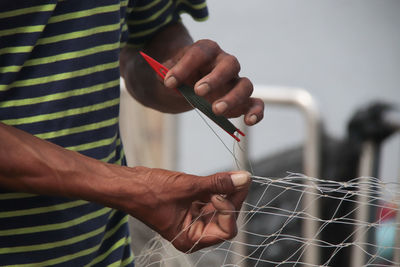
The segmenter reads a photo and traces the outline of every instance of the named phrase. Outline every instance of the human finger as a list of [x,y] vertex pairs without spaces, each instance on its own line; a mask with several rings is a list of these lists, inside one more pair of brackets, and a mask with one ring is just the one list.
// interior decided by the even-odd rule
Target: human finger
[[262,119],[264,115],[264,104],[262,100],[257,98],[254,98],[250,97],[246,102],[230,110],[224,114],[224,116],[230,118],[234,117],[238,117],[242,115],[244,115],[244,122],[248,125],[250,126],[255,124],[262,120]]
[[166,75],[164,82],[164,85],[169,88],[176,88],[180,84],[186,81],[195,75],[200,76],[205,75],[210,72],[213,67],[213,63],[217,57],[222,51],[218,44],[210,40],[200,40],[195,43],[185,51],[183,55],[169,71]]
[[222,194],[230,194],[241,188],[250,182],[250,174],[245,171],[239,171],[237,172],[228,172],[218,173],[198,179],[196,181],[194,196],[199,195]]
[[241,207],[247,196],[250,184],[250,182],[237,189],[234,193],[226,195],[225,199],[231,203],[235,207],[236,213],[235,211],[235,216],[236,216],[238,211],[240,211]]
[[219,237],[223,239],[228,239],[233,238],[237,233],[236,218],[235,211],[236,213],[235,207],[232,202],[220,195],[214,195],[211,199],[212,203],[216,210],[216,216],[215,220],[219,227],[219,228],[224,234]]
[[220,195],[213,195],[211,199],[211,205],[207,205],[203,211],[204,215],[192,222],[187,232],[188,236],[191,241],[188,243],[196,244],[189,249],[193,251],[213,245],[232,238],[237,234],[236,218],[235,213],[235,207],[231,202]]
[[244,116],[244,120],[246,124],[250,126],[255,124],[262,120],[264,116],[264,110],[265,106],[263,101],[261,99],[257,98],[250,98],[249,100],[250,104],[248,105],[248,109],[245,113]]
[[218,115],[222,115],[232,110],[234,111],[235,109],[240,110],[247,107],[247,103],[253,91],[253,86],[249,79],[245,78],[240,78],[232,89],[225,95],[221,98],[215,101],[212,106],[214,113]]
[[240,70],[240,65],[237,59],[233,56],[222,51],[215,60],[215,65],[209,74],[202,78],[195,84],[194,89],[196,93],[201,96],[204,96],[211,92],[220,91],[228,85],[232,84],[232,81],[238,79],[238,74]]

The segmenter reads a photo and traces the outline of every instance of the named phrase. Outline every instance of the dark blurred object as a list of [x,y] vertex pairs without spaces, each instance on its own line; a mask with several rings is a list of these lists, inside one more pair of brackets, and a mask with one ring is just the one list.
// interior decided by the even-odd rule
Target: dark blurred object
[[[277,262],[281,266],[292,266],[292,264],[282,264],[282,261],[297,261],[301,256],[303,243],[294,241],[290,239],[280,242],[269,243],[275,238],[274,233],[301,237],[301,228],[302,220],[294,217],[287,221],[287,216],[276,216],[276,208],[295,212],[302,210],[297,201],[302,197],[300,192],[277,187],[270,187],[266,188],[254,183],[251,188],[249,195],[248,202],[262,208],[260,213],[255,213],[248,225],[249,232],[258,234],[250,235],[247,241],[248,245],[248,266],[276,266]],[[395,118],[400,118],[399,114],[392,116],[397,112],[392,105],[383,103],[374,103],[357,111],[349,121],[346,139],[340,140],[333,139],[323,131],[321,139],[321,162],[319,178],[337,181],[346,181],[358,177],[359,165],[362,147],[365,141],[373,141],[378,148],[382,142],[400,127]],[[329,262],[329,266],[345,267],[350,265],[351,247],[344,247],[335,252],[341,243],[350,242],[349,238],[355,229],[349,224],[344,224],[339,222],[332,222],[326,225],[318,238],[324,242],[328,242],[334,246],[321,248],[321,263]],[[303,173],[302,164],[303,160],[302,155],[303,147],[297,147],[265,158],[253,164],[254,174],[263,177],[284,177],[288,175],[288,171],[295,173]],[[352,218],[355,207],[348,201],[323,197],[321,201],[321,219],[328,220],[336,218]],[[379,160],[379,148],[376,156]],[[275,210],[275,214],[265,214],[271,212]],[[271,234],[271,238],[265,238]],[[270,263],[265,262],[266,258]],[[282,225],[286,226],[281,229]]]
[[379,144],[388,137],[395,132],[399,128],[390,119],[389,115],[397,111],[394,106],[389,104],[383,103],[375,103],[367,107],[359,110],[358,110],[350,121],[348,125],[348,135],[350,140],[355,141],[360,141],[362,142],[368,140],[374,141],[375,143]]

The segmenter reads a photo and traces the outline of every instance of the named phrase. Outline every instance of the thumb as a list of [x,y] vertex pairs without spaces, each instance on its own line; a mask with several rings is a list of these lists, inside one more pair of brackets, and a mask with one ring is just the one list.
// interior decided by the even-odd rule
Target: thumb
[[250,183],[250,176],[251,174],[245,171],[238,171],[236,172],[226,172],[218,173],[198,179],[199,184],[197,188],[201,194],[230,194],[240,190],[244,188],[247,188]]

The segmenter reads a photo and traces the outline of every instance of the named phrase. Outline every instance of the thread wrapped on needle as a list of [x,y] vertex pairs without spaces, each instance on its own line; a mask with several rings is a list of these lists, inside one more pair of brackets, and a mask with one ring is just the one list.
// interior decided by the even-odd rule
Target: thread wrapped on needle
[[[224,130],[237,141],[240,142],[240,140],[235,134],[235,132],[245,137],[245,134],[237,128],[225,117],[216,115],[212,110],[211,104],[204,99],[203,97],[196,95],[193,88],[189,86],[185,85],[180,85],[177,89],[193,107],[198,109],[210,119],[213,121]],[[169,70],[164,66],[143,52],[139,52],[142,56],[159,76],[164,79],[165,75]]]

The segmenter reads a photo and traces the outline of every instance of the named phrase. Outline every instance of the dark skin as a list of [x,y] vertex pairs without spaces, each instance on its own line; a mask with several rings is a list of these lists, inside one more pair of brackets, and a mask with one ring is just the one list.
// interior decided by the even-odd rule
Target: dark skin
[[124,211],[139,219],[148,225],[172,243],[178,249],[185,252],[194,251],[234,237],[237,231],[235,222],[237,213],[247,194],[250,178],[248,172],[225,172],[203,177],[172,171],[142,167],[124,167],[99,161],[60,147],[12,127],[0,123],[0,140],[8,140],[0,145],[0,187],[15,191],[86,200],[98,203]]
[[264,105],[261,99],[251,97],[253,86],[249,79],[239,76],[240,67],[239,63],[235,57],[223,51],[215,42],[208,40],[202,40],[194,43],[183,25],[179,23],[168,26],[143,48],[144,52],[161,62],[170,69],[164,81],[161,81],[135,49],[126,48],[122,51],[120,59],[121,65],[121,75],[125,78],[127,88],[133,97],[146,106],[168,113],[179,113],[192,109],[184,98],[172,90],[180,84],[187,84],[193,86],[196,93],[208,99],[212,105],[214,113],[218,115],[223,115],[229,118],[244,115],[244,120],[247,125],[254,125],[263,118]]
[[[141,220],[170,241],[178,249],[185,252],[192,252],[234,237],[237,233],[236,216],[247,194],[250,181],[250,174],[246,172],[224,172],[202,177],[173,171],[140,167],[123,167],[102,162],[65,149],[9,126],[0,123],[0,140],[8,140],[0,143],[0,186],[15,191],[82,199],[95,202],[124,211]],[[131,94],[140,102],[147,106],[164,112],[175,113],[186,111],[191,108],[182,97],[172,90],[177,84],[186,83],[194,86],[196,93],[205,97],[212,103],[214,112],[229,117],[244,115],[246,124],[253,125],[262,119],[264,107],[261,100],[250,97],[252,90],[251,82],[247,79],[239,77],[239,64],[236,59],[222,50],[213,41],[205,40],[193,43],[183,24],[173,24],[161,31],[145,46],[144,51],[165,64],[170,69],[165,80],[161,82],[135,49],[125,48],[121,53],[120,59],[121,73]]]
[[[211,103],[215,114],[230,117],[236,117],[244,115],[244,120],[247,125],[254,125],[263,118],[264,105],[262,100],[251,97],[253,86],[249,79],[239,76],[240,66],[238,60],[233,56],[223,51],[215,42],[208,40],[202,40],[194,43],[186,29],[180,22],[168,26],[154,37],[142,50],[170,69],[163,82],[153,71],[135,49],[125,48],[120,55],[121,69],[121,74],[125,79],[127,88],[131,95],[144,105],[162,112],[179,113],[192,109],[185,99],[174,90],[179,84],[187,84],[193,86],[196,94],[204,97]],[[236,216],[232,215],[232,211],[239,210],[247,192],[247,184],[238,192],[233,191],[225,198],[215,195],[199,196],[204,204],[199,204],[192,201],[191,207],[184,205],[191,211],[182,220],[184,228],[190,227],[188,233],[193,240],[201,239],[194,247],[181,240],[181,234],[173,241],[174,245],[184,251],[193,250],[208,246],[233,237],[237,231],[235,220]],[[192,224],[190,224],[194,217],[198,216],[204,214]],[[176,232],[167,239],[174,238],[178,232]]]

